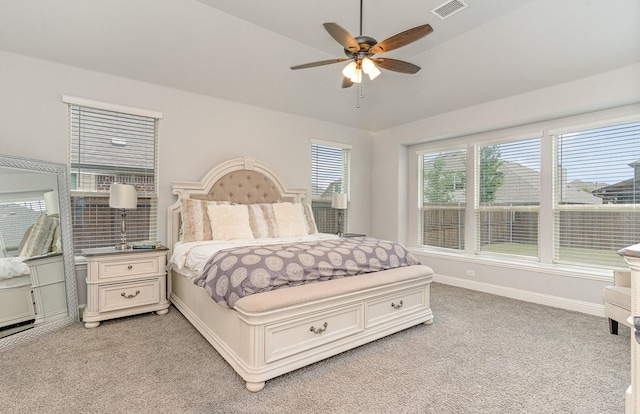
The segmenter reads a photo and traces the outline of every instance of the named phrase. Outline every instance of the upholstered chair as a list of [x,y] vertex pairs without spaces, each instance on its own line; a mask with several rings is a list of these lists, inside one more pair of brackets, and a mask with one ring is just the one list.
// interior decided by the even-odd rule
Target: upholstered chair
[[627,270],[616,270],[614,273],[614,285],[605,287],[603,293],[605,305],[605,314],[608,319],[610,333],[618,335],[618,324],[621,323],[627,326],[631,327],[628,320],[631,314],[631,272]]

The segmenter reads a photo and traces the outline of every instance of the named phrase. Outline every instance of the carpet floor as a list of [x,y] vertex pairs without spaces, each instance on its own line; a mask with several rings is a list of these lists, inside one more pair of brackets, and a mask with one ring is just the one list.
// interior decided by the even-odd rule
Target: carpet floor
[[82,324],[72,325],[20,346],[0,353],[0,413],[256,413],[447,413],[624,413],[624,393],[630,382],[630,330],[622,326],[618,336],[608,334],[606,319],[435,283],[432,287],[432,307],[435,317],[433,325],[420,325],[268,381],[261,393],[248,393],[242,380],[180,313],[173,306],[167,315],[146,314],[104,322],[96,329],[85,329]]

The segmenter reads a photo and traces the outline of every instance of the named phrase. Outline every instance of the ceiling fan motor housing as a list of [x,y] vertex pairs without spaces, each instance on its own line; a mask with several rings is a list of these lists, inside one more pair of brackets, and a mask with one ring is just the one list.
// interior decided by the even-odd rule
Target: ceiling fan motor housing
[[368,56],[368,50],[372,47],[378,43],[374,38],[367,36],[358,36],[354,38],[358,43],[360,47],[359,51],[355,53],[345,48],[344,51],[346,56],[353,58],[362,53],[364,55],[358,58],[361,58]]

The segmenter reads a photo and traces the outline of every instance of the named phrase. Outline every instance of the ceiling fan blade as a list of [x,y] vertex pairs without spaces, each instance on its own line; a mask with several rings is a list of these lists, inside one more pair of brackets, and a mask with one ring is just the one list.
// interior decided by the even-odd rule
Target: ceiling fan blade
[[323,25],[329,34],[340,44],[346,49],[354,53],[358,52],[360,49],[359,43],[356,40],[349,32],[336,23],[324,23]]
[[352,86],[353,84],[353,83],[349,78],[343,77],[342,84],[342,88],[348,88]]
[[389,70],[402,73],[410,74],[414,74],[418,72],[421,68],[418,66],[411,63],[395,59],[385,58],[375,58],[374,60],[377,66]]
[[406,45],[420,39],[433,32],[433,28],[429,24],[425,24],[404,31],[382,41],[371,48],[371,54],[377,54],[390,51]]
[[338,59],[333,59],[321,61],[298,65],[289,68],[293,70],[309,68],[325,65],[343,62],[351,59],[343,58],[336,58]]

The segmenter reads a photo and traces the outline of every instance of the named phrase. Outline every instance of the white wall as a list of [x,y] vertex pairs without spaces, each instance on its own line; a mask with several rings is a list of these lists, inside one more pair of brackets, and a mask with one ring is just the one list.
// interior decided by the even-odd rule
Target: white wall
[[[371,217],[370,213],[371,195],[370,176],[371,164],[371,141],[368,133],[338,125],[213,98],[147,83],[67,66],[0,51],[0,113],[4,114],[0,127],[0,154],[11,155],[67,164],[68,108],[61,100],[62,94],[116,104],[162,112],[164,116],[159,125],[159,204],[158,234],[161,240],[166,241],[166,208],[177,199],[171,192],[171,180],[199,180],[212,166],[231,158],[245,156],[253,156],[275,167],[285,178],[289,186],[296,188],[311,188],[310,138],[353,144],[351,172],[351,211],[359,212],[350,216],[351,231],[370,233]],[[84,303],[84,286],[79,276],[79,303]]]
[[371,145],[368,133],[338,125],[236,103],[146,83],[8,53],[0,52],[0,113],[6,114],[0,124],[0,153],[62,163],[67,163],[67,106],[61,102],[62,94],[162,112],[164,116],[159,125],[159,236],[164,242],[166,231],[166,219],[163,212],[176,199],[171,193],[171,180],[198,180],[214,165],[234,157],[252,156],[268,163],[281,172],[291,187],[310,188],[310,138],[353,144],[352,161],[351,205],[357,213],[350,216],[353,231],[369,233],[371,190],[369,173],[371,168]]
[[[372,178],[376,187],[385,191],[374,191],[372,207],[372,235],[376,237],[397,239],[413,246],[417,245],[416,232],[417,220],[412,212],[416,211],[417,197],[417,182],[413,176],[417,173],[410,160],[415,156],[408,146],[434,141],[450,140],[459,137],[516,126],[523,126],[546,120],[576,116],[575,120],[611,115],[620,116],[630,113],[640,113],[640,63],[598,75],[436,116],[377,133],[373,139],[373,163]],[[432,266],[443,282],[496,293],[598,314],[602,313],[601,288],[610,283],[602,275],[556,268],[546,269],[539,267],[489,263],[473,257],[454,257],[415,251],[424,263]],[[467,269],[474,270],[476,275],[472,278],[466,276]],[[607,113],[594,113],[605,109]]]
[[[640,64],[599,75],[425,119],[378,133],[370,140],[368,133],[338,125],[290,115],[141,82],[12,54],[0,52],[0,113],[6,114],[0,124],[0,153],[63,163],[67,163],[67,107],[61,101],[62,94],[163,112],[164,117],[160,124],[159,235],[165,241],[166,223],[163,212],[175,199],[170,190],[171,180],[197,180],[212,166],[227,159],[245,155],[254,156],[280,169],[290,186],[308,188],[310,184],[309,138],[349,143],[354,146],[352,162],[352,205],[351,230],[383,238],[397,239],[411,245],[416,241],[408,239],[411,221],[408,206],[416,189],[410,188],[409,145],[605,109],[640,102]],[[469,262],[424,256],[420,258],[431,264],[438,273],[452,277],[449,282],[515,296],[535,294],[553,302],[558,298],[576,304],[581,310],[599,302],[601,288],[607,283],[586,275],[578,277],[526,268],[505,267],[476,263],[476,277],[471,281],[463,275]]]

